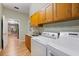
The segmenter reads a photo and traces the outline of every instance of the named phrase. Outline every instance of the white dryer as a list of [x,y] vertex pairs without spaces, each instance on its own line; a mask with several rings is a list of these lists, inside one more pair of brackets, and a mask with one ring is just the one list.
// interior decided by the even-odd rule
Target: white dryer
[[47,54],[51,56],[69,56],[67,55],[72,56],[79,56],[79,46],[78,48],[79,44],[79,32],[60,32],[60,35],[58,40],[55,40],[49,41],[48,46],[48,53]]

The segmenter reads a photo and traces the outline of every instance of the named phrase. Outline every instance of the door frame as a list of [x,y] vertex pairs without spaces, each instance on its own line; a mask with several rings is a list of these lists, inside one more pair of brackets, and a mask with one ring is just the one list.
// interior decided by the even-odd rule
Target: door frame
[[21,29],[20,31],[21,25],[20,27],[21,22],[20,19],[9,18],[8,17],[8,21],[11,19],[12,19],[17,22],[18,22],[19,34],[19,40],[20,38],[20,33]]

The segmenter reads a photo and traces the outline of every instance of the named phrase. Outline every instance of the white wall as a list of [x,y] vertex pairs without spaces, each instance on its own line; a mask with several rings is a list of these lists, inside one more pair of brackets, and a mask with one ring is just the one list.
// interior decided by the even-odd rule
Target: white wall
[[20,35],[20,39],[24,39],[26,33],[28,33],[28,19],[29,21],[28,15],[17,12],[4,7],[3,8],[3,14],[6,18],[10,19],[9,18],[15,19],[19,19],[21,22]]

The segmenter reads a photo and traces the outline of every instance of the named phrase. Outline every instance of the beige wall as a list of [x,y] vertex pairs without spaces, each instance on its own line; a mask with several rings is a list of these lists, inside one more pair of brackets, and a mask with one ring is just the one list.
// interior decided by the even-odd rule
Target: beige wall
[[3,14],[5,17],[9,19],[10,18],[15,19],[19,19],[21,23],[20,34],[20,39],[24,39],[25,34],[28,33],[28,22],[29,18],[28,20],[28,15],[17,12],[4,7],[3,8]]

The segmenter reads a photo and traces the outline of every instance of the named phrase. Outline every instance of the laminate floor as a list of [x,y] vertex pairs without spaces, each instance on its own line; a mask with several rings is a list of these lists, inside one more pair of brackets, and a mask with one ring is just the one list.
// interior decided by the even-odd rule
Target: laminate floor
[[19,42],[19,39],[17,39],[16,35],[9,35],[8,40],[8,44],[5,50],[2,50],[0,53],[0,55],[5,56],[30,56],[30,51],[26,48],[25,43],[24,41]]

